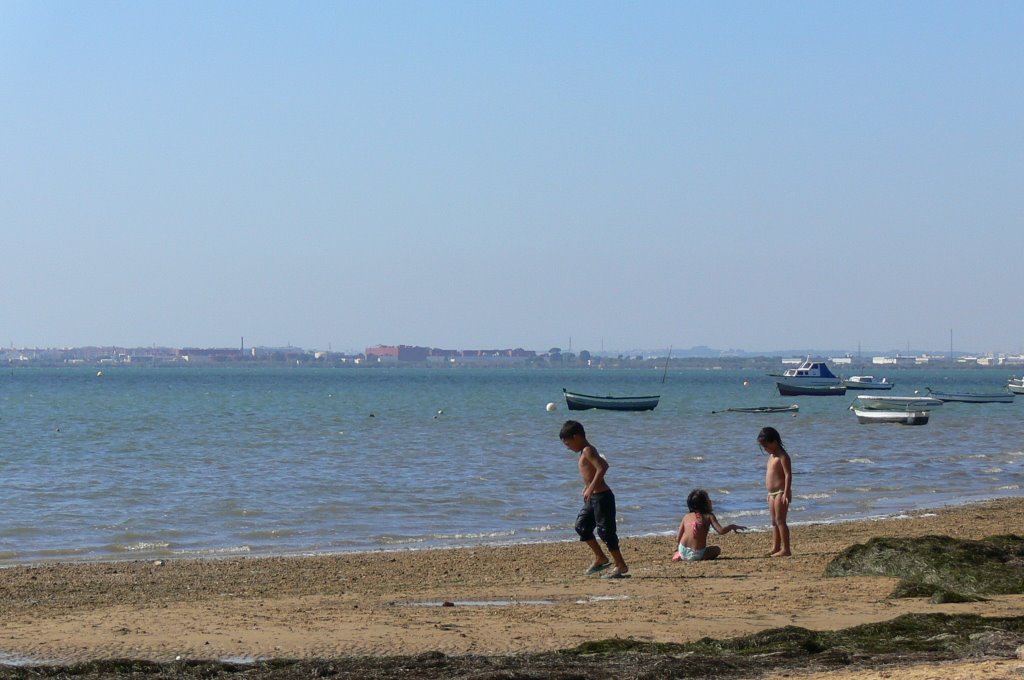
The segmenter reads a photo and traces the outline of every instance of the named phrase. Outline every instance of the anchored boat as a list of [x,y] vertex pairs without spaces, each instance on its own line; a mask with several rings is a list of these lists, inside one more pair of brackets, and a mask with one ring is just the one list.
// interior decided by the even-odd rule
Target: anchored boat
[[887,381],[886,377],[876,382],[873,376],[867,375],[865,376],[852,376],[843,380],[843,384],[850,390],[891,390],[895,383]]
[[[784,406],[768,406],[746,407],[734,407],[725,409],[721,412],[752,413],[762,414],[771,413],[798,412],[800,407],[796,404]],[[718,413],[716,410],[711,413]]]
[[563,388],[568,410],[578,410],[597,409],[621,411],[642,411],[653,410],[659,403],[660,395],[632,396],[600,396],[590,395],[569,391]]
[[884,423],[891,423],[909,425],[920,425],[927,424],[930,414],[929,410],[891,410],[863,409],[852,406],[850,408],[855,414],[860,424]]
[[928,422],[931,408],[942,405],[942,400],[925,396],[880,396],[862,394],[857,396],[857,401],[848,408],[855,413],[859,423],[863,424],[886,423],[893,423],[907,425],[923,425]]
[[930,388],[927,388],[929,394],[944,402],[985,403],[1013,403],[1015,396],[1014,392],[1008,391],[989,393],[967,392],[945,392],[935,391]]
[[934,397],[916,395],[908,396],[870,395],[861,394],[856,397],[862,407],[867,409],[882,410],[925,410],[943,405],[943,401]]
[[790,384],[779,381],[777,384],[778,393],[782,396],[840,396],[845,394],[847,390],[846,386],[840,384],[830,385],[812,385]]
[[777,381],[777,387],[780,395],[787,396],[802,396],[807,395],[818,396],[841,395],[845,394],[847,388],[842,382],[829,368],[824,360],[813,360],[809,357],[799,367],[788,369],[781,374],[769,374],[781,379]]

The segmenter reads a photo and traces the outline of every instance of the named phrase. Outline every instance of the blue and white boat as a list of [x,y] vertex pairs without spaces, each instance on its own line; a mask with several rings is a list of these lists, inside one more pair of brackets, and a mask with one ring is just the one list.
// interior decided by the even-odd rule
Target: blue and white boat
[[864,375],[862,376],[852,376],[843,380],[843,384],[850,390],[891,390],[895,383],[890,382],[885,378],[876,381],[872,375]]
[[769,374],[780,379],[776,382],[780,394],[786,396],[809,395],[840,395],[845,394],[846,388],[843,384],[841,379],[832,372],[824,360],[816,360],[809,357],[798,367],[785,370],[782,374]]

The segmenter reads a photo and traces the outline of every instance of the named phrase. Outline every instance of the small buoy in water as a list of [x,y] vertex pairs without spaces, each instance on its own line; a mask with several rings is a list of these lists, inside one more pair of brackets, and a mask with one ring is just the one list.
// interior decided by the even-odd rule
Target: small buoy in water
[[744,380],[743,382],[743,386],[745,387],[749,387],[750,385],[750,381],[748,380]]
[[101,371],[97,371],[96,375],[97,377],[101,377],[103,376],[103,372]]
[[546,410],[549,412],[553,412],[557,410],[557,406],[554,402],[550,402],[546,404]]
[[439,415],[445,414],[444,413],[443,409],[439,409],[437,412],[438,416]]

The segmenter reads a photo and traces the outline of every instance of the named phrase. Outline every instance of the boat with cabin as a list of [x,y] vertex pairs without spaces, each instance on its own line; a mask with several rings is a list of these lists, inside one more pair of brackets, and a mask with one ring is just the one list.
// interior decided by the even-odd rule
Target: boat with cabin
[[778,391],[781,396],[844,396],[847,390],[846,386],[841,384],[831,385],[813,385],[791,384],[780,381],[776,383]]
[[875,380],[874,376],[868,375],[862,376],[852,376],[843,380],[843,384],[850,390],[891,390],[895,383],[888,381],[885,377],[880,380]]
[[780,379],[776,381],[779,394],[785,396],[818,396],[841,395],[845,394],[846,388],[841,379],[832,372],[824,360],[819,360],[808,357],[800,366],[786,370],[781,374],[769,374]]
[[1006,387],[1011,393],[1024,395],[1024,377],[1019,378],[1011,376]]
[[569,410],[581,410],[596,409],[620,411],[642,411],[653,410],[659,403],[660,395],[630,396],[598,396],[569,391],[563,387],[563,393]]

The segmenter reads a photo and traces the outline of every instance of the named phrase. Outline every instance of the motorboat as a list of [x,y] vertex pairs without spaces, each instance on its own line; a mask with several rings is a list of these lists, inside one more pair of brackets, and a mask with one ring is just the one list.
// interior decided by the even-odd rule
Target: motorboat
[[927,387],[929,394],[944,402],[985,403],[1012,403],[1015,397],[1015,393],[1009,390],[991,393],[967,392],[955,392],[935,391]]
[[779,393],[784,396],[802,396],[811,395],[816,396],[839,395],[845,394],[846,388],[842,383],[841,379],[832,372],[824,360],[816,360],[808,357],[799,367],[787,369],[781,374],[769,374],[780,379],[776,381]]
[[777,387],[778,391],[781,396],[840,396],[845,395],[847,389],[845,385],[840,384],[828,385],[792,384],[781,381],[777,381]]
[[1024,395],[1024,377],[1020,378],[1015,377],[1011,377],[1008,382],[1007,388],[1011,393]]
[[891,390],[895,383],[888,381],[885,377],[880,380],[875,380],[874,376],[866,375],[864,376],[852,376],[843,380],[843,384],[850,390]]
[[851,406],[850,408],[855,414],[860,424],[870,424],[891,423],[907,425],[924,425],[929,421],[930,411],[926,410],[898,410],[864,409]]
[[898,410],[923,410],[941,406],[944,402],[938,398],[921,395],[901,396],[859,394],[856,398],[859,403],[859,408],[874,410],[885,410],[889,411]]
[[768,374],[774,377],[782,378],[781,382],[806,385],[834,385],[842,383],[840,378],[833,374],[825,361],[808,358],[799,367],[787,369],[781,374]]
[[600,396],[590,395],[569,391],[563,388],[568,410],[578,410],[597,409],[621,411],[642,411],[653,410],[659,403],[660,395],[632,396]]

